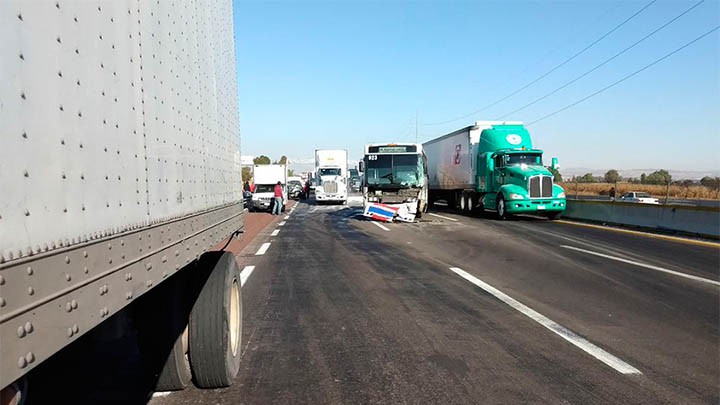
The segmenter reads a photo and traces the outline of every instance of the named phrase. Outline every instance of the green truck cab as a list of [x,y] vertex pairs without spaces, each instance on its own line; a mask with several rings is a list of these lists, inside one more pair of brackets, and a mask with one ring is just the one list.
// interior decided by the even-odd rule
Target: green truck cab
[[[565,209],[566,202],[564,189],[553,182],[553,175],[543,164],[543,150],[533,149],[530,134],[522,125],[499,125],[482,131],[478,148],[477,187],[476,191],[482,195],[482,206],[487,207],[495,207],[499,217],[506,217],[513,214],[544,214],[553,219],[559,218]],[[551,168],[556,169],[557,159],[553,159]]]
[[[466,213],[476,210],[494,211],[503,219],[516,214],[529,214],[542,215],[552,219],[560,218],[566,207],[565,191],[558,185],[554,184],[552,172],[544,166],[542,150],[533,148],[531,136],[521,122],[494,122],[480,121],[475,124],[427,142],[424,145],[428,158],[428,169],[430,173],[430,202],[445,200],[449,206],[457,208]],[[551,168],[558,169],[557,159],[553,157]]]

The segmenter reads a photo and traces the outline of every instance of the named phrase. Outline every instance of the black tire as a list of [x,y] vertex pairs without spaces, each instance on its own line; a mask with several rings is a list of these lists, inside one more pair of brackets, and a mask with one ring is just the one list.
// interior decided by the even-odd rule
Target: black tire
[[562,214],[561,212],[553,212],[548,215],[548,218],[551,220],[557,220],[561,218]]
[[217,388],[230,386],[237,375],[240,369],[242,322],[242,306],[240,272],[233,254],[226,252],[208,252],[201,257],[198,264],[200,279],[198,285],[202,286],[191,311],[189,329],[190,363],[195,383],[199,388]]
[[510,218],[511,216],[507,211],[505,202],[504,197],[500,193],[497,198],[496,205],[497,215],[500,220],[506,220]]
[[424,213],[427,209],[427,205],[422,203],[423,202],[419,200],[417,203],[416,207],[416,211],[415,218],[419,220],[420,219],[421,219]]
[[189,308],[186,299],[187,276],[182,272],[168,280],[142,302],[136,317],[138,332],[138,342],[145,368],[155,380],[155,391],[171,391],[182,390],[190,384],[192,379],[189,361],[187,355],[187,329],[189,314]]
[[452,210],[456,209],[456,205],[455,192],[450,191],[448,195],[447,193],[447,201],[446,201],[448,209],[450,209]]

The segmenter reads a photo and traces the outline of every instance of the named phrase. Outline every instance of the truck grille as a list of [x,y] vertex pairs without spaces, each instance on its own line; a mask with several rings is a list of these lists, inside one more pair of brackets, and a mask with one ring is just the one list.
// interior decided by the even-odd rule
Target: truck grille
[[338,189],[337,183],[334,181],[326,181],[328,182],[323,182],[323,189],[325,193],[337,193]]
[[551,198],[553,194],[552,192],[553,182],[552,177],[548,176],[534,176],[529,179],[529,190],[530,198]]

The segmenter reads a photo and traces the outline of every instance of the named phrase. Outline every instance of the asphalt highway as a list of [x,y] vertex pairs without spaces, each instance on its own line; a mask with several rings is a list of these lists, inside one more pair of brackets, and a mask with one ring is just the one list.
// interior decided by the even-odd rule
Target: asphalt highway
[[346,206],[315,205],[312,201],[299,203],[284,217],[276,218],[237,254],[246,280],[242,288],[244,315],[242,370],[234,386],[226,389],[159,393],[149,402],[154,405],[213,403],[339,403],[440,403],[444,404],[491,403],[718,403],[720,382],[720,245],[526,217],[509,221],[461,216],[444,210],[430,213],[417,223],[382,224],[362,219],[357,202]]

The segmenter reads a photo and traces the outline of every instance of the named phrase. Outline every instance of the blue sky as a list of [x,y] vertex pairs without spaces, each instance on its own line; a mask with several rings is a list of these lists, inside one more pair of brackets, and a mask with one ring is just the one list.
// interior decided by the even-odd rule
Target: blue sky
[[[365,143],[416,140],[416,112],[418,140],[422,142],[482,120],[496,119],[554,90],[617,53],[697,3],[693,1],[656,1],[632,20],[576,58],[523,91],[481,112],[441,125],[429,125],[468,115],[518,90],[586,47],[649,3],[644,1],[235,1],[234,12],[242,154],[310,159],[315,148],[347,148],[352,159],[360,159]],[[562,167],[634,169],[647,168],[708,171],[720,169],[720,29],[624,82],[561,113],[528,126],[536,146],[545,150],[547,157],[558,156]],[[674,23],[586,77],[538,103],[506,118],[530,123],[615,82],[720,25],[720,0],[707,0]]]

